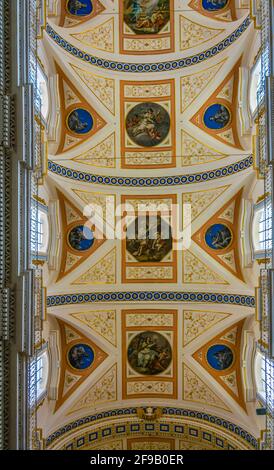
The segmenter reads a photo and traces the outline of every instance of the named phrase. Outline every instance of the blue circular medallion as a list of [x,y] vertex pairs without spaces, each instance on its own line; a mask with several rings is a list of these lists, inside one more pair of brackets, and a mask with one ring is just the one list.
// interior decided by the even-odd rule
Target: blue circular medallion
[[78,226],[72,228],[70,232],[69,231],[68,239],[70,246],[74,249],[78,251],[84,251],[90,249],[94,242],[94,235],[92,231],[87,227],[82,225],[78,225]]
[[91,0],[80,0],[82,1],[76,0],[68,0],[66,8],[67,8],[67,12],[72,15],[79,16],[86,16],[92,13],[93,9],[93,5]]
[[228,0],[202,0],[202,6],[204,10],[211,11],[218,11],[226,7],[228,3]]
[[216,250],[220,250],[225,249],[231,244],[232,238],[232,232],[226,225],[218,223],[220,224],[215,224],[209,227],[206,232],[205,237],[205,241],[209,248]]
[[230,120],[231,117],[230,112],[227,107],[222,104],[218,103],[217,103],[210,105],[206,110],[203,117],[205,126],[209,128],[210,129],[216,130],[221,129],[225,127],[229,124]]
[[94,352],[91,347],[86,344],[80,343],[76,343],[78,344],[73,345],[68,352],[68,361],[71,366],[76,369],[82,370],[87,368],[91,366],[94,360]]
[[227,346],[223,344],[217,344],[212,346],[208,349],[206,357],[208,362],[210,366],[216,370],[220,370],[219,371],[227,369],[232,365],[234,357],[233,354],[232,350]]
[[69,130],[74,133],[79,134],[85,134],[89,132],[90,132],[93,127],[93,119],[91,115],[86,109],[81,108],[77,108],[72,111],[69,114],[67,118],[67,125]]

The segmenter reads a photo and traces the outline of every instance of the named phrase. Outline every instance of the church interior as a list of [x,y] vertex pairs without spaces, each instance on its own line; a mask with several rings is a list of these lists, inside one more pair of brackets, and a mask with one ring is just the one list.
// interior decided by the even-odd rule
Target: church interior
[[274,339],[273,272],[274,253],[272,233],[274,122],[273,1],[263,0],[0,0],[1,93],[0,166],[1,333],[0,344],[0,440],[2,449],[31,450],[139,450],[143,451],[202,450],[274,450]]

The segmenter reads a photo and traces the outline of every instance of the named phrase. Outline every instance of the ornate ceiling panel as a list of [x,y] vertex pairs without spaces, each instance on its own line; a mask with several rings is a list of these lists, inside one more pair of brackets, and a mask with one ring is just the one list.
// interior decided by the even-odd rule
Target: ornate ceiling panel
[[[143,444],[142,449],[151,450],[156,449],[156,443],[160,444],[160,449],[168,448],[198,450],[204,449],[219,450],[248,450],[257,448],[256,439],[241,428],[226,420],[219,419],[209,414],[203,414],[187,409],[180,409],[164,408],[163,418],[159,417],[157,422],[138,422],[138,416],[135,408],[129,408],[107,411],[105,417],[110,416],[115,421],[111,424],[100,422],[102,417],[100,414],[85,417],[85,426],[82,420],[74,421],[56,432],[50,435],[46,442],[46,448],[53,449],[73,450],[82,449],[103,449],[107,450],[126,449],[133,446],[137,449],[137,438],[142,444],[146,439],[147,445]],[[73,427],[76,431],[74,435],[67,436],[67,432]],[[128,438],[133,432],[135,437]],[[117,427],[119,431],[119,438],[117,434]],[[172,417],[176,413],[176,418]]]
[[244,400],[239,351],[240,351],[241,335],[244,321],[240,321],[226,329],[212,339],[205,345],[200,348],[193,356],[207,371],[215,380],[219,382],[224,389],[245,409],[246,408]]
[[59,88],[61,112],[61,119],[62,125],[60,142],[57,153],[67,152],[87,140],[104,127],[106,123],[98,114],[95,109],[90,106],[68,78],[64,76],[59,66],[56,65],[59,79]]
[[[85,61],[102,68],[127,72],[153,72],[178,69],[194,65],[209,58],[214,56],[230,46],[244,32],[250,21],[246,15],[247,9],[242,8],[237,11],[238,18],[234,18],[234,21],[225,21],[212,10],[206,15],[207,19],[198,11],[175,0],[175,9],[172,0],[161,0],[144,5],[128,0],[122,0],[110,6],[110,0],[104,13],[87,22],[80,28],[76,24],[75,28],[59,28],[57,19],[51,17],[47,27],[47,32],[54,41],[71,54]],[[161,53],[173,58],[167,62],[158,62]],[[146,56],[154,57],[153,63],[142,62]],[[132,57],[135,62],[128,63],[124,61],[125,56]],[[79,19],[83,22],[83,15],[76,15]],[[137,61],[137,56],[143,56],[142,60]],[[117,55],[121,57],[121,61],[116,60]],[[174,61],[174,53],[178,54]],[[97,13],[94,8],[94,17]],[[89,53],[95,51],[95,55]],[[180,59],[177,58],[180,52]],[[97,56],[101,53],[102,57]]]
[[236,15],[235,2],[232,0],[190,0],[189,6],[203,15],[219,20],[228,21],[232,21],[236,19]]
[[58,397],[56,403],[55,412],[64,402],[89,376],[106,358],[107,354],[88,338],[72,326],[59,320],[59,324],[61,337],[61,346],[62,350],[61,361],[60,380],[58,393]]
[[[245,227],[243,213],[256,173],[253,166],[251,135],[241,133],[239,106],[242,68],[247,66],[247,51],[253,27],[246,8],[240,8],[236,1],[192,0],[158,0],[151,2],[102,0],[58,2],[56,14],[51,14],[41,45],[50,60],[44,64],[49,76],[49,90],[52,97],[48,129],[56,128],[48,137],[49,158],[46,182],[49,198],[50,223],[55,227],[56,239],[50,240],[58,256],[58,269],[48,269],[47,300],[49,331],[59,334],[60,366],[57,401],[53,397],[42,406],[52,409],[45,427],[48,447],[98,449],[226,449],[252,447],[243,436],[239,439],[235,428],[254,429],[254,421],[240,364],[250,360],[244,347],[245,336],[254,315],[255,294],[240,238]],[[122,423],[120,437],[114,423],[108,424],[108,410],[135,409],[131,423]],[[65,436],[67,423],[80,421],[96,412],[104,414],[105,423],[88,423],[87,429],[76,429],[74,436]],[[175,414],[177,406],[188,410],[180,422],[160,421],[169,405]],[[146,406],[151,406],[159,421],[145,422]],[[201,418],[205,412],[220,420],[214,428]],[[63,432],[56,438],[53,431],[62,426]],[[191,228],[186,220],[191,205]],[[57,240],[61,240],[61,249],[57,249]],[[70,342],[65,341],[69,330]],[[233,423],[227,432],[227,423]]]
[[238,91],[240,61],[239,61],[225,79],[205,103],[193,117],[191,121],[205,132],[209,133],[222,142],[237,148],[241,149],[241,145],[238,137],[236,120],[234,116],[237,112],[237,102],[236,98]]
[[238,248],[237,236],[235,236],[235,231],[237,234],[237,228],[239,224],[239,212],[240,202],[242,195],[242,189],[234,196],[195,233],[192,238],[200,247],[221,264],[240,279],[243,280],[240,263]]
[[61,0],[61,5],[60,26],[67,27],[72,27],[76,26],[93,18],[103,12],[105,8],[99,0],[86,0],[82,1],[68,0]]
[[[63,237],[62,244],[62,254],[59,274],[56,281],[58,281],[71,272],[82,263],[104,243],[105,239],[104,235],[100,232],[99,228],[90,223],[87,217],[84,217],[82,212],[76,207],[57,189],[58,198],[59,196],[62,224]],[[97,237],[93,236],[97,230]]]

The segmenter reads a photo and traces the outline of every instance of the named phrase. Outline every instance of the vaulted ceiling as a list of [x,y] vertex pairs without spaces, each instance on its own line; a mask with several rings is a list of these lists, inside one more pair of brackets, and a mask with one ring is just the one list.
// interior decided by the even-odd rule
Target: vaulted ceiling
[[[150,0],[146,2],[126,0],[52,1],[48,5],[47,27],[40,42],[39,57],[48,79],[49,105],[47,132],[49,168],[40,191],[49,208],[50,238],[48,261],[43,267],[48,299],[45,339],[49,344],[51,367],[48,397],[41,406],[39,418],[49,447],[142,448],[227,448],[250,447],[245,431],[238,440],[224,423],[232,423],[258,437],[250,372],[254,342],[256,272],[251,261],[250,222],[252,191],[258,178],[252,159],[252,124],[248,108],[248,71],[254,58],[251,52],[256,36],[246,0]],[[162,407],[175,410],[186,409],[184,431],[179,432],[179,423],[171,420],[162,438],[160,429],[148,431],[136,410],[147,406],[159,408],[161,416],[154,427],[170,421]],[[160,222],[167,227],[168,237],[140,243],[136,238],[136,217],[146,230],[147,213],[153,205],[154,231],[158,231]],[[114,433],[116,415],[110,410],[132,409],[132,424],[138,428]],[[88,425],[83,432],[81,418],[109,411],[109,431]],[[55,444],[57,429],[73,421],[78,434]],[[201,417],[203,413],[219,418],[228,431],[212,429]],[[85,241],[81,235],[84,224],[93,236]],[[133,238],[108,236],[114,232],[131,233]],[[186,222],[191,204],[191,228]],[[136,215],[138,205],[142,205],[141,215]],[[164,204],[165,214],[157,215]]]

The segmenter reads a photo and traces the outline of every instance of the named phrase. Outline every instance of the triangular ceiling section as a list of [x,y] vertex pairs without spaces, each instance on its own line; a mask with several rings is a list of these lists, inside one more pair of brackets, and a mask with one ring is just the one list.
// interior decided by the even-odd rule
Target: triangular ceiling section
[[220,408],[227,411],[231,411],[229,409],[216,393],[191,369],[185,364],[183,364],[183,400],[192,402],[205,404],[209,406]]
[[61,130],[60,141],[57,153],[65,152],[74,148],[89,139],[93,136],[107,124],[104,120],[86,100],[79,92],[72,82],[68,79],[59,66],[56,64],[56,70],[59,76],[59,88],[61,117]]
[[99,14],[103,12],[105,8],[99,0],[86,0],[79,2],[72,0],[61,0],[61,10],[60,21],[59,25],[63,27],[73,27],[85,22],[95,17]]
[[95,332],[100,335],[103,339],[107,341],[114,346],[116,346],[117,342],[116,311],[111,309],[105,310],[94,310],[81,312],[70,314],[75,318],[89,329],[94,333]]
[[59,197],[62,223],[62,231],[63,235],[62,246],[62,254],[59,274],[57,280],[58,281],[71,272],[83,262],[103,244],[106,239],[99,229],[86,218],[77,207],[66,198],[62,192],[57,189],[58,199]]
[[91,409],[100,405],[105,405],[109,403],[113,402],[117,400],[117,365],[115,364],[94,384],[86,391],[81,395],[73,405],[68,414],[76,412],[80,410],[87,409]]
[[200,258],[196,256],[189,250],[185,250],[183,253],[183,264],[182,268],[183,274],[183,284],[189,284],[224,285],[228,285],[228,282],[216,272],[209,268],[208,263],[203,263]]
[[109,284],[114,285],[116,282],[116,248],[114,248],[88,269],[88,271],[84,273],[71,284],[75,285],[98,285]]
[[81,43],[91,48],[104,51],[114,53],[114,19],[112,16],[111,18],[83,32],[72,34],[71,36]]
[[182,156],[181,160],[182,166],[190,166],[202,164],[205,164],[209,162],[219,160],[227,156],[220,152],[218,152],[214,149],[206,145],[202,142],[195,138],[185,131],[182,131],[181,136],[181,148]]
[[111,78],[101,76],[82,68],[75,66],[71,64],[72,69],[83,82],[89,90],[96,98],[100,104],[104,106],[111,114],[115,115],[115,80]]
[[204,25],[202,19],[200,23],[195,22],[186,17],[182,15],[180,17],[180,50],[183,51],[192,48],[196,47],[220,35],[225,29],[219,28],[215,28]]
[[184,204],[188,204],[191,205],[191,223],[202,214],[219,196],[224,195],[225,191],[229,188],[228,184],[227,186],[222,186],[218,188],[214,189],[210,189],[191,192],[183,193],[182,197],[183,205],[183,214],[184,212]]
[[216,76],[221,68],[225,61],[224,59],[223,61],[202,71],[181,77],[181,108],[183,113],[191,103],[198,98],[201,93],[205,90],[212,80],[216,79]]
[[60,328],[61,342],[61,367],[57,401],[55,407],[55,412],[67,399],[108,356],[103,350],[74,327],[58,319],[58,323]]
[[115,168],[115,153],[116,155],[115,146],[115,134],[114,132],[96,145],[88,150],[73,158],[72,160],[80,163],[96,167],[109,168]]
[[191,119],[191,122],[200,129],[224,144],[228,145],[232,147],[242,149],[239,139],[237,128],[237,97],[239,78],[239,70],[241,58],[220,85]]
[[215,325],[230,316],[230,314],[222,312],[215,311],[199,310],[183,310],[183,346],[186,346],[199,337]]
[[220,21],[232,21],[236,20],[236,12],[234,2],[234,0],[221,0],[217,1],[207,0],[191,0],[188,6],[201,14]]
[[98,193],[85,190],[75,189],[71,190],[93,211],[97,218],[99,222],[103,223],[107,223],[110,227],[115,228],[115,216],[114,216],[116,208],[116,197],[114,194]]
[[[239,405],[246,410],[241,373],[241,334],[245,320],[242,320],[237,323],[232,325],[209,341],[193,354],[194,359],[216,380]],[[234,336],[236,330],[235,342],[231,342],[227,337],[233,332]]]
[[237,241],[239,228],[239,215],[242,193],[242,189],[234,196],[218,211],[191,237],[202,249],[233,274],[241,280],[243,279],[240,263],[239,249]]

